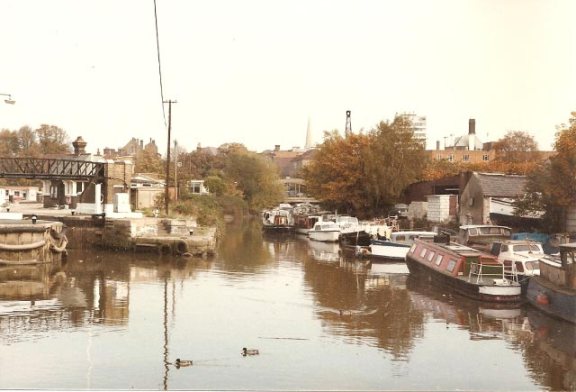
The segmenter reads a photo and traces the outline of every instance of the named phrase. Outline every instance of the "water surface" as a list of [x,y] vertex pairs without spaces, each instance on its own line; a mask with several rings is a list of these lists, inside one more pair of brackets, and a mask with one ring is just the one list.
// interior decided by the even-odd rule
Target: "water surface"
[[[230,228],[213,259],[178,258],[151,254],[92,251],[70,251],[67,263],[21,268],[0,267],[0,389],[193,389],[304,390],[574,390],[576,386],[576,333],[573,325],[551,319],[525,306],[502,310],[445,293],[409,275],[403,263],[371,263],[343,258],[336,246],[312,242],[303,237],[263,238],[258,225],[247,224]],[[193,360],[193,366],[176,368],[172,363],[178,358]],[[240,354],[243,347],[258,349],[260,355],[244,357]]]

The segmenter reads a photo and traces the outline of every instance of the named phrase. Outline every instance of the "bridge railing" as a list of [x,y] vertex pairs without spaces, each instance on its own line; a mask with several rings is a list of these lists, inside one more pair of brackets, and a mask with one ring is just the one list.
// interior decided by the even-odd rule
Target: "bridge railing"
[[105,162],[97,162],[68,159],[5,157],[0,157],[0,178],[9,178],[48,179],[67,179],[81,181],[87,181],[94,180],[97,182],[103,181],[105,174]]

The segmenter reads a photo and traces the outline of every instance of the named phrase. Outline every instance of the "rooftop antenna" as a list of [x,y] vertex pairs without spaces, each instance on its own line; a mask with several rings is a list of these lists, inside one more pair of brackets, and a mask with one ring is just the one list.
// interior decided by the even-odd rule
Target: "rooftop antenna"
[[346,112],[346,118],[345,131],[345,135],[348,135],[352,133],[351,120],[351,112],[352,111],[348,110]]

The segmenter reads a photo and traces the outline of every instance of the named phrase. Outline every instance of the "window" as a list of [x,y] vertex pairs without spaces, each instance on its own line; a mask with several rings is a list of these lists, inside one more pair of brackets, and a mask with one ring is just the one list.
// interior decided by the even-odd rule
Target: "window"
[[462,159],[463,161],[468,162],[470,160],[470,156],[468,154],[464,154]]
[[437,266],[441,266],[440,265],[443,259],[443,255],[438,254],[436,258],[435,263]]
[[426,254],[426,250],[427,252],[426,248],[423,248],[420,253],[420,257],[424,258]]
[[430,263],[433,260],[435,253],[431,251],[432,252],[428,252],[427,258]]
[[449,272],[453,272],[454,269],[456,265],[456,261],[452,259],[448,261],[447,269]]
[[451,154],[448,156],[448,161],[451,162],[455,161],[454,160],[454,156],[455,155]]
[[485,161],[489,161],[489,155],[485,154],[482,156],[482,160]]

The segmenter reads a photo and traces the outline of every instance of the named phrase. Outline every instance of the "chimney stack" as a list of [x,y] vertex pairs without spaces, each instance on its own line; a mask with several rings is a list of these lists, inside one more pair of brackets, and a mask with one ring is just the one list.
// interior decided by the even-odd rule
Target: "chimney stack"
[[77,156],[86,154],[85,149],[87,143],[83,140],[81,136],[79,136],[72,144],[74,148],[74,154]]
[[469,119],[469,134],[475,134],[475,119]]

